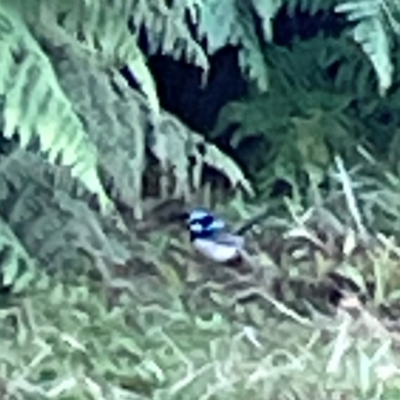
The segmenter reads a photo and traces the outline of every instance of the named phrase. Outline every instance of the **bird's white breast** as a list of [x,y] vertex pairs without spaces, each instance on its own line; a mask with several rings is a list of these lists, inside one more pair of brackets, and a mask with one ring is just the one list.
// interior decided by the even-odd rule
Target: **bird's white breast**
[[215,242],[211,240],[201,239],[195,239],[193,244],[197,250],[207,257],[217,262],[226,262],[235,258],[239,255],[237,246],[226,244],[222,244]]

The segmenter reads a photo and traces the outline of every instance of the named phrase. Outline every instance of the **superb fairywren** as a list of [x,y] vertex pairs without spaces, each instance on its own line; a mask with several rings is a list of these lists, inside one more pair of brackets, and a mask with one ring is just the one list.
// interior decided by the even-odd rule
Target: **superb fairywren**
[[228,231],[225,221],[215,216],[210,212],[204,209],[196,209],[187,214],[186,220],[190,235],[191,242],[198,251],[213,261],[224,263],[240,259],[245,239],[241,236]]

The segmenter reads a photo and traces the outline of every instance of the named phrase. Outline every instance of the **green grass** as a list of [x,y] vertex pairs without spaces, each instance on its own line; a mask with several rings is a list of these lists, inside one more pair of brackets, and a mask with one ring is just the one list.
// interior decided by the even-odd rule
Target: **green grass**
[[[397,204],[400,181],[390,177],[389,183],[374,175],[360,177],[350,174],[339,164],[338,185],[322,196],[324,203],[307,208],[286,201],[286,217],[277,209],[255,230],[250,251],[257,261],[248,272],[209,265],[191,254],[183,240],[161,232],[146,239],[146,269],[141,265],[139,254],[131,265],[110,267],[111,280],[103,281],[95,266],[56,273],[42,268],[22,293],[1,298],[0,314],[0,399],[121,400],[276,400],[297,399],[342,400],[363,399],[390,400],[400,398],[400,337],[396,320],[400,282],[400,250],[396,240],[400,209]],[[345,290],[337,309],[328,304],[326,291],[332,271],[355,283],[368,298],[366,303],[361,302],[356,293]],[[248,217],[250,207],[233,201],[226,210],[232,216]],[[271,276],[280,281],[282,292],[278,295]],[[367,289],[371,282],[374,290],[370,294]]]
[[[146,275],[138,276],[132,283],[132,291],[110,288],[85,276],[46,275],[42,273],[32,286],[29,296],[12,300],[8,305],[4,304],[0,312],[1,325],[0,380],[3,399],[99,399],[130,399],[197,400],[248,399],[256,400],[279,399],[396,399],[400,395],[399,358],[394,347],[397,343],[395,336],[388,332],[381,322],[362,306],[358,306],[350,312],[343,306],[334,316],[320,315],[303,324],[271,306],[265,307],[260,300],[243,305],[230,305],[230,311],[206,301],[190,306],[173,293],[161,277]],[[218,298],[230,298],[231,294],[219,288]]]

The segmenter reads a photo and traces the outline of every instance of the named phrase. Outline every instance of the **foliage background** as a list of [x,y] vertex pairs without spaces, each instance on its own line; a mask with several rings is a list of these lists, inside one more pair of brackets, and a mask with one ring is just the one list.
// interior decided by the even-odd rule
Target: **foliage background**
[[[0,6],[0,92],[1,96],[0,217],[1,310],[0,397],[11,399],[236,399],[341,398],[392,399],[399,395],[398,333],[399,265],[398,229],[400,216],[398,66],[398,3],[390,0],[264,0],[256,0],[92,1],[3,0]],[[252,262],[247,270],[216,267],[192,253],[183,228],[169,222],[171,214],[197,203],[210,205],[236,223],[262,213],[248,236]]]

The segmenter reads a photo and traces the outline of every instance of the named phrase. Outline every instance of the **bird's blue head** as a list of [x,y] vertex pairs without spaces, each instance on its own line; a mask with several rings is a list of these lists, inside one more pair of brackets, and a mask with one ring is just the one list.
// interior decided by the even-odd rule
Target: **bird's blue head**
[[224,220],[218,218],[209,211],[205,209],[194,209],[188,214],[188,218],[187,220],[188,226],[192,240],[203,238],[211,238],[216,234],[222,231],[226,228],[226,224]]

